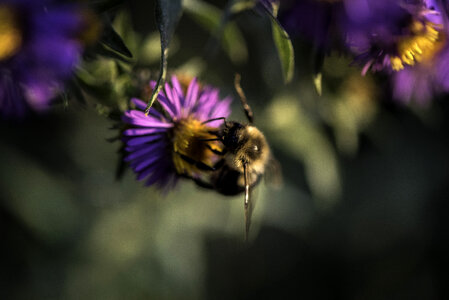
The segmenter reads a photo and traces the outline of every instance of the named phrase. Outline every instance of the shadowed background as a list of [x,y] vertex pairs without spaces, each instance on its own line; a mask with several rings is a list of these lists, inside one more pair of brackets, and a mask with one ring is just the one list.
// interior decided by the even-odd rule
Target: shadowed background
[[[281,70],[271,39],[269,20],[255,13],[246,13],[235,21],[244,38],[248,56],[245,63],[235,63],[220,48],[211,56],[209,33],[185,13],[176,32],[169,60],[170,69],[179,68],[221,88],[222,96],[234,94],[232,119],[245,121],[232,86],[235,71],[242,74],[242,86],[255,113],[255,122],[265,133],[283,169],[284,186],[278,190],[262,183],[254,193],[257,201],[250,243],[244,245],[243,196],[228,198],[198,188],[190,181],[181,181],[176,188],[165,195],[136,181],[129,169],[121,180],[115,179],[120,143],[106,140],[117,135],[111,120],[97,112],[102,110],[90,101],[85,106],[72,101],[68,108],[58,104],[48,115],[28,119],[22,123],[0,123],[0,227],[2,240],[0,295],[2,299],[240,299],[262,298],[275,299],[290,297],[308,299],[444,299],[449,296],[444,276],[449,265],[449,203],[449,145],[447,138],[449,107],[446,97],[437,100],[428,108],[398,106],[384,96],[384,78],[361,77],[357,68],[347,66],[349,61],[333,53],[326,63],[323,74],[323,96],[317,96],[310,78],[310,47],[303,41],[296,41],[297,70],[293,83],[283,87]],[[115,25],[136,55],[136,65],[157,70],[159,55],[151,2],[132,1],[117,13]],[[110,61],[105,60],[96,65],[85,64],[84,70],[98,70],[100,80],[114,75]]]

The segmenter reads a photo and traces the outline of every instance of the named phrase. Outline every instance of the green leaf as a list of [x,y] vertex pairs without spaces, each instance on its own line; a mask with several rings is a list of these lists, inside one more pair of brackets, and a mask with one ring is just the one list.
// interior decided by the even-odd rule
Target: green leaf
[[117,33],[109,22],[110,21],[107,21],[103,22],[104,29],[103,27],[103,33],[100,39],[100,42],[120,54],[126,57],[131,58],[132,58],[132,54],[123,41],[118,33]]
[[293,77],[294,71],[294,53],[293,46],[289,37],[287,33],[277,21],[276,18],[272,17],[272,29],[273,37],[281,64],[283,73],[284,82],[287,83],[291,81]]
[[263,4],[261,6],[263,9],[271,19],[273,37],[278,54],[280,60],[283,73],[284,82],[287,83],[291,81],[293,77],[294,73],[294,50],[290,38],[288,34],[281,25],[277,19],[277,15],[279,7],[279,1],[273,1],[268,4],[261,3]]
[[322,94],[322,73],[320,72],[321,73],[316,73],[313,77],[313,82],[317,93],[320,97]]
[[181,0],[158,0],[156,4],[156,21],[160,35],[161,49],[161,54],[160,73],[155,87],[153,90],[147,106],[144,113],[148,114],[150,109],[157,97],[165,82],[167,73],[167,60],[170,41],[173,35],[176,26],[182,13],[182,9]]
[[107,58],[111,58],[117,60],[119,60],[126,63],[131,63],[129,62],[133,61],[123,55],[112,49],[106,45],[104,44],[99,44],[95,46],[94,50],[95,52],[94,53],[102,56]]
[[243,11],[252,9],[256,6],[257,2],[256,0],[233,0],[229,6],[228,10],[232,16],[233,15],[243,12]]
[[202,26],[217,38],[222,40],[222,46],[229,58],[235,63],[240,63],[246,61],[248,53],[245,41],[240,31],[236,25],[232,23],[228,23],[226,19],[222,17],[222,13],[219,9],[212,5],[198,0],[185,0],[183,3],[185,12],[192,17],[192,19]]
[[312,76],[315,88],[318,95],[321,96],[322,94],[322,70],[324,62],[325,56],[325,52],[317,47],[316,46],[313,50],[312,66],[313,72],[313,76]]

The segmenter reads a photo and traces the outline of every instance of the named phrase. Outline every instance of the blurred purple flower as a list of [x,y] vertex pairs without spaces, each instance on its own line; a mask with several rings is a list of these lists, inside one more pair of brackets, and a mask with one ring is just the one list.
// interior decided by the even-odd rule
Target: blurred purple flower
[[434,93],[449,90],[448,62],[449,56],[447,22],[445,11],[441,9],[440,1],[410,0],[346,0],[346,8],[349,16],[347,26],[347,41],[352,50],[357,54],[356,61],[363,65],[362,74],[365,74],[368,70],[377,71],[386,71],[391,74],[393,85],[393,97],[406,103],[413,98],[420,103],[426,103]]
[[[149,114],[145,116],[146,103],[134,97],[131,101],[137,108],[126,111],[121,120],[131,127],[123,131],[123,141],[126,145],[125,150],[129,153],[124,160],[130,163],[131,167],[137,175],[138,180],[146,179],[146,185],[156,185],[161,188],[173,186],[180,176],[197,177],[201,176],[201,171],[195,165],[194,161],[211,166],[220,158],[210,149],[221,150],[222,145],[216,141],[199,141],[216,137],[208,131],[216,131],[223,121],[218,120],[202,124],[202,122],[221,117],[226,118],[231,112],[230,108],[231,98],[220,100],[219,95],[219,90],[208,86],[202,88],[195,79],[191,80],[186,92],[176,76],[172,76],[170,85],[166,83],[163,92],[159,93],[158,99],[161,109],[151,108]],[[156,82],[151,82],[151,89],[155,86]]]
[[312,41],[316,47],[322,50],[329,50],[333,43],[339,39],[341,35],[340,28],[341,19],[345,17],[342,0],[282,0],[280,4],[281,8],[279,19],[280,22],[291,37],[295,37],[302,36]]
[[0,0],[0,117],[9,118],[23,117],[29,110],[40,111],[44,110],[48,107],[50,102],[62,88],[63,82],[71,76],[74,68],[79,61],[82,48],[82,43],[78,38],[83,26],[81,11],[77,6],[65,4],[57,4],[53,1],[47,0]]

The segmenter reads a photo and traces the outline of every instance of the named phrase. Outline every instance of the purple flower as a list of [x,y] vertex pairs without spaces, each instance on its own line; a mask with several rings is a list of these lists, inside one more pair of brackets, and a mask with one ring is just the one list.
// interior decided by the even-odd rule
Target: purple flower
[[295,37],[302,36],[309,40],[311,40],[316,47],[323,50],[327,50],[331,47],[333,42],[337,41],[341,37],[340,28],[341,19],[345,17],[342,0],[281,0],[281,10],[279,16],[279,20],[291,37]]
[[63,82],[71,76],[74,68],[79,61],[82,48],[82,44],[78,37],[83,27],[83,17],[78,6],[63,4],[57,4],[49,0],[0,0],[0,117],[11,118],[24,116],[29,110],[40,111],[45,110],[51,101],[63,87]]
[[[161,188],[174,185],[179,177],[184,175],[193,178],[201,176],[202,171],[197,168],[198,162],[212,167],[220,158],[213,150],[221,151],[223,146],[218,141],[202,141],[206,139],[212,139],[216,137],[209,131],[216,131],[223,124],[223,120],[217,120],[205,123],[202,122],[217,118],[226,118],[230,113],[230,97],[220,101],[219,90],[208,86],[202,88],[195,79],[191,80],[185,92],[176,75],[171,77],[171,85],[166,83],[163,91],[158,96],[159,109],[151,108],[149,114],[145,116],[146,103],[134,97],[131,101],[136,108],[125,112],[121,119],[130,127],[123,131],[123,140],[126,145],[125,149],[128,153],[125,159],[137,175],[138,180],[146,179],[146,185],[156,185]],[[154,88],[156,82],[151,82],[150,87]]]
[[348,44],[357,55],[356,60],[363,65],[362,75],[369,70],[376,71],[385,71],[391,75],[393,86],[393,94],[394,98],[406,103],[413,98],[420,103],[426,103],[433,94],[449,90],[448,61],[449,57],[447,21],[447,17],[440,5],[440,1],[432,1],[416,0],[412,1],[402,0],[346,0],[348,4],[353,3],[353,7],[347,5],[348,17],[347,30]]

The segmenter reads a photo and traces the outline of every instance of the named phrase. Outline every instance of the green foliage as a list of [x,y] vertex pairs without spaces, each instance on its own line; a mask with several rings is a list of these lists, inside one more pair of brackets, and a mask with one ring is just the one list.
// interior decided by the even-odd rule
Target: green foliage
[[279,58],[281,62],[283,73],[284,82],[287,83],[291,81],[293,77],[294,73],[294,53],[292,44],[290,39],[287,33],[273,17],[272,20],[272,29],[273,37],[278,53]]
[[111,58],[117,58],[117,53],[127,58],[132,58],[132,54],[131,52],[109,22],[104,22],[103,33],[100,42],[105,45],[105,54],[109,53],[114,56]]
[[189,16],[213,35],[215,39],[222,42],[222,46],[232,62],[239,64],[238,63],[246,62],[248,53],[245,41],[240,31],[236,25],[230,22],[224,22],[221,10],[210,4],[199,0],[187,0],[183,2],[184,10]]

